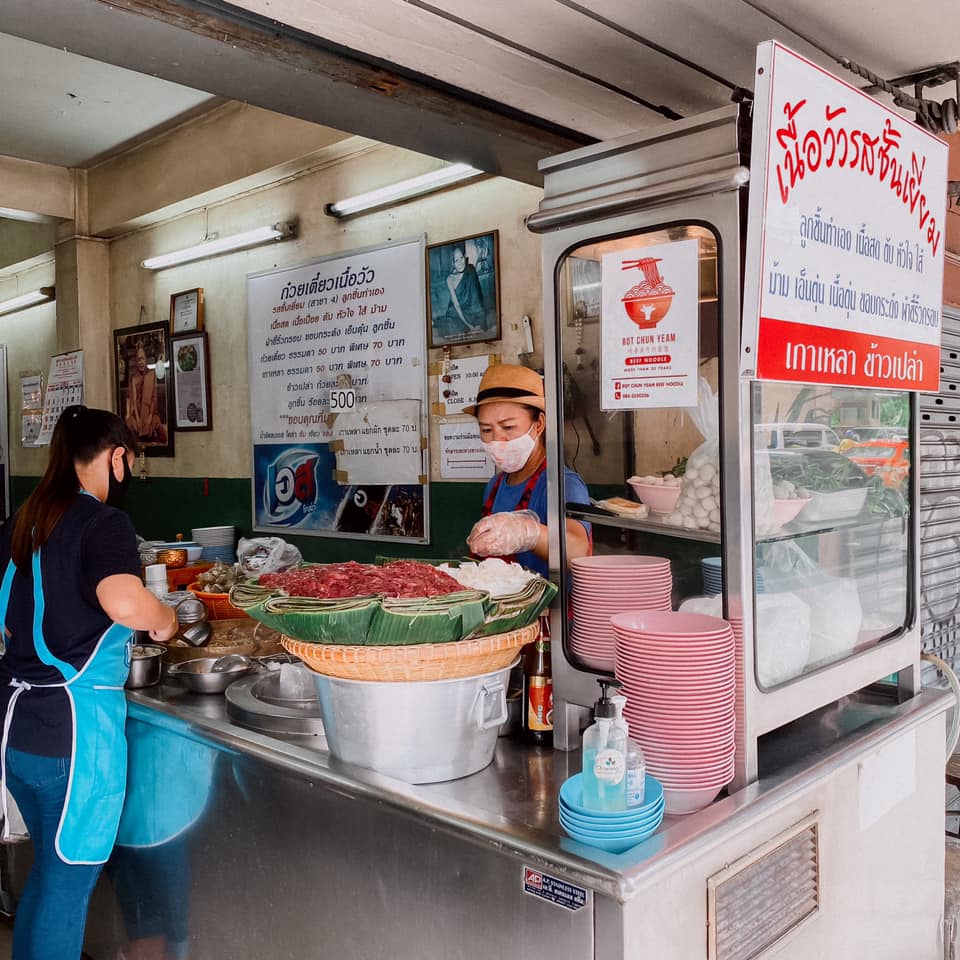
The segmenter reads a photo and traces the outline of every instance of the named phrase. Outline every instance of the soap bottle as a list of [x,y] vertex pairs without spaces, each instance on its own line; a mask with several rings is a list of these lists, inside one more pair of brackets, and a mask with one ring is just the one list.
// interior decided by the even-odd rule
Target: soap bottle
[[627,809],[643,805],[644,800],[644,790],[646,771],[645,757],[639,744],[629,736],[629,728],[623,713],[627,701],[625,696],[618,695],[611,698],[617,712],[615,723],[621,727],[627,738],[626,761],[626,805]]
[[595,722],[583,733],[583,803],[585,808],[600,811],[620,811],[626,809],[626,729],[616,724],[616,707],[608,695],[608,688],[621,686],[616,680],[599,679],[601,694],[594,707]]

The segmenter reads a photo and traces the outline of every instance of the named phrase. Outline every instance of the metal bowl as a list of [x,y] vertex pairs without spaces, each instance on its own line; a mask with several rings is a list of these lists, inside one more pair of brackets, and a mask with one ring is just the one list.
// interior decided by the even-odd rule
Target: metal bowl
[[136,644],[132,649],[130,667],[126,687],[135,689],[153,686],[160,682],[162,670],[162,662],[165,648],[159,645],[147,644]]
[[173,549],[158,550],[157,554],[157,561],[166,565],[170,569],[179,568],[186,565],[188,556],[186,549],[179,548]]
[[212,669],[217,659],[208,658],[185,661],[169,667],[168,676],[179,679],[187,688],[195,692],[213,694],[223,693],[230,684],[251,672],[257,665],[255,661],[245,658],[245,663],[239,663],[231,669],[216,672]]

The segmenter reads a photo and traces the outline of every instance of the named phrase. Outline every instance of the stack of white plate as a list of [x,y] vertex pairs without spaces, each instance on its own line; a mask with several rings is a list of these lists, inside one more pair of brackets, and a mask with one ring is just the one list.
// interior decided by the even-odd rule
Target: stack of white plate
[[192,540],[200,544],[203,548],[202,559],[206,561],[220,561],[233,564],[236,560],[235,541],[235,529],[232,525],[197,528],[193,528],[191,532]]
[[671,609],[672,581],[670,561],[661,557],[616,555],[612,556],[594,556],[574,559],[571,563],[573,578],[572,605],[573,622],[570,643],[571,649],[586,666],[594,670],[614,671],[615,640],[610,621],[617,614],[633,611]]

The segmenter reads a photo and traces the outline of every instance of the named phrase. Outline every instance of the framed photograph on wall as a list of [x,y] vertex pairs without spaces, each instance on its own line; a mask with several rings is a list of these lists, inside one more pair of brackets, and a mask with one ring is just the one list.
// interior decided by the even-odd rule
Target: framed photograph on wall
[[173,392],[170,374],[169,327],[165,321],[114,330],[114,370],[116,389],[116,411],[133,430],[148,456],[172,456],[174,451],[173,428]]
[[201,431],[212,430],[211,390],[207,333],[199,332],[170,338],[174,390],[175,428],[179,431]]
[[171,295],[170,302],[170,334],[174,335],[190,332],[203,331],[204,305],[203,288],[195,288]]
[[498,231],[427,246],[428,326],[430,348],[496,340],[500,338],[500,303],[498,253]]

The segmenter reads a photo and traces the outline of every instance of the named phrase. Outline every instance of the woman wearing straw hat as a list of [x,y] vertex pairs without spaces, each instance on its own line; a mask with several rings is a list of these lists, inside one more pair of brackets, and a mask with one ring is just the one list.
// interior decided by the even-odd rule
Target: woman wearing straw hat
[[[465,408],[465,412],[477,418],[482,445],[499,470],[488,484],[484,496],[482,518],[474,525],[467,543],[474,555],[514,560],[546,577],[548,570],[547,495],[545,428],[545,399],[542,379],[536,372],[521,365],[490,366],[481,381],[476,403]],[[566,520],[567,559],[588,555],[591,550],[589,526],[576,520]],[[572,469],[564,468],[565,497],[567,501],[589,503],[589,495],[583,480]]]

